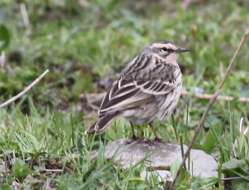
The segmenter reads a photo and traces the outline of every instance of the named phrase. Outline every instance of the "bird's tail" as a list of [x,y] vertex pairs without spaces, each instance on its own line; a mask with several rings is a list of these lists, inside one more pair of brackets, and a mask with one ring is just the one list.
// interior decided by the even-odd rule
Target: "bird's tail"
[[116,112],[116,113],[107,114],[103,116],[100,117],[97,122],[96,122],[91,126],[87,129],[85,133],[88,134],[98,133],[102,133],[106,128],[110,126],[109,124],[111,121],[113,119],[119,115],[120,114]]

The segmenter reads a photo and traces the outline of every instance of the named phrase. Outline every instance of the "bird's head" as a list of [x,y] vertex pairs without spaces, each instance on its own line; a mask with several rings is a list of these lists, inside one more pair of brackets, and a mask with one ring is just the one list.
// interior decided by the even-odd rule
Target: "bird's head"
[[175,63],[177,58],[177,54],[187,52],[191,50],[183,48],[177,47],[174,43],[167,41],[163,41],[165,42],[159,42],[153,43],[148,47],[151,52],[166,60],[167,63]]

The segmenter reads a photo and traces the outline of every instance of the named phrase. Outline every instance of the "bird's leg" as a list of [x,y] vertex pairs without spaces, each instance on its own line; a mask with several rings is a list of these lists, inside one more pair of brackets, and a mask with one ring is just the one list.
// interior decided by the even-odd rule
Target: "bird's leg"
[[127,141],[126,144],[130,144],[134,142],[135,140],[136,142],[138,138],[135,133],[135,128],[133,123],[131,121],[130,124],[132,131],[132,138]]
[[150,122],[149,125],[152,132],[155,138],[154,137],[154,141],[161,142],[162,141],[160,137],[157,135],[156,131],[153,126],[152,122]]
[[138,138],[135,134],[135,130],[134,125],[131,121],[130,124],[132,131],[132,139],[135,140]]

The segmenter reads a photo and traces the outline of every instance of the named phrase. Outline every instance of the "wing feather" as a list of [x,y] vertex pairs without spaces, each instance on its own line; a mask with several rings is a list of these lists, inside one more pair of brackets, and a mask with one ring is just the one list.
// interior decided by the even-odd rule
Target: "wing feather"
[[136,95],[139,91],[139,89],[134,86],[136,85],[131,83],[123,85],[119,87],[119,81],[115,81],[112,87],[105,96],[102,102],[100,109],[99,114],[102,115],[106,112],[110,111],[110,112],[118,110],[124,109],[135,103],[138,99],[136,97],[138,96]]
[[145,82],[141,84],[141,81],[139,85],[136,83],[137,88],[139,88],[143,93],[147,93],[148,94],[157,96],[158,95],[163,95],[167,94],[173,90],[175,89],[175,85],[176,84],[163,81],[145,81]]

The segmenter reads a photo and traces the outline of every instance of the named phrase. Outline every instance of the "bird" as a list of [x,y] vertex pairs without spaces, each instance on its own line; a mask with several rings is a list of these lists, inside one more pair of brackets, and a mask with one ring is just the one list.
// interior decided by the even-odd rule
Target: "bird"
[[104,132],[106,128],[110,127],[113,120],[118,117],[123,117],[129,121],[132,128],[133,138],[136,138],[134,131],[134,126],[139,125],[148,124],[151,128],[155,136],[155,139],[160,139],[153,128],[153,122],[158,119],[160,121],[166,120],[173,112],[176,107],[182,91],[182,74],[177,61],[178,54],[190,51],[190,50],[176,46],[173,42],[167,41],[161,41],[152,43],[144,47],[124,68],[108,90],[103,99],[99,109],[97,121],[86,130],[86,134],[100,134]]

